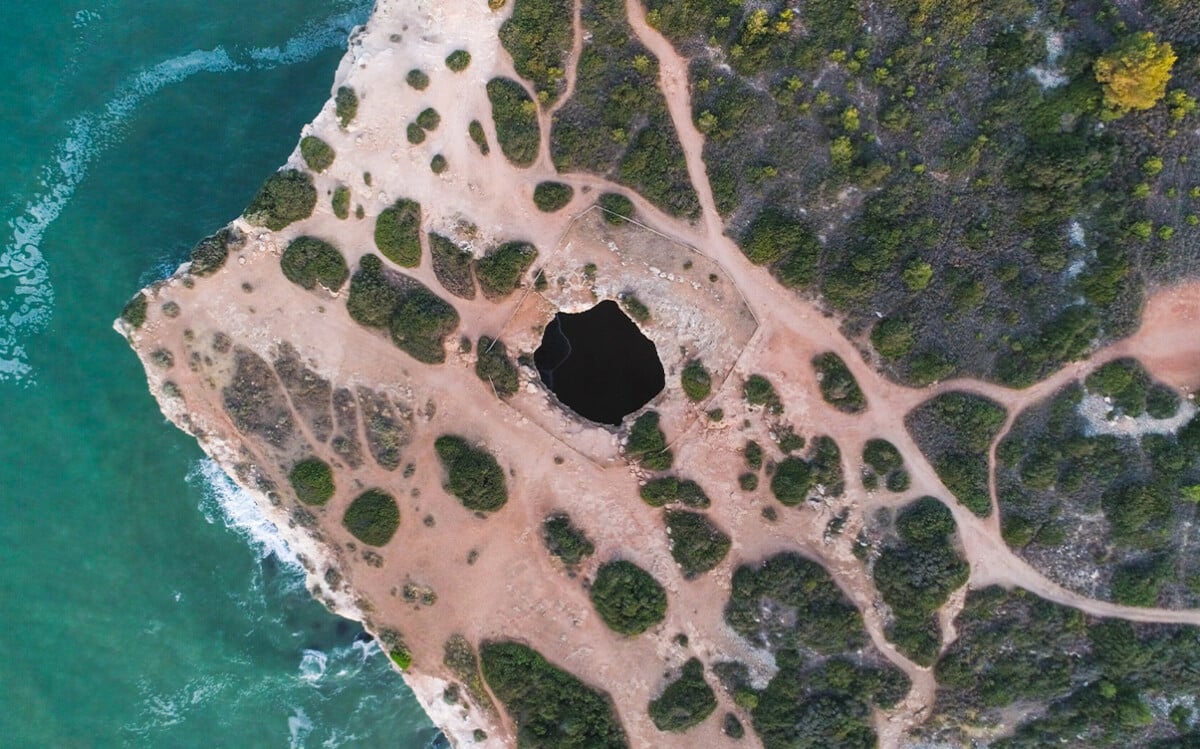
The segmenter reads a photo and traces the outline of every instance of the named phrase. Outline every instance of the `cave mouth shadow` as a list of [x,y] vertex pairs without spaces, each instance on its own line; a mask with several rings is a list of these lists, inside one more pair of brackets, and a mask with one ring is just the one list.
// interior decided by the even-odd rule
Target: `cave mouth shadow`
[[639,409],[660,393],[665,388],[665,371],[654,344],[613,300],[604,300],[588,310],[578,313],[558,313],[545,329],[541,344],[534,353],[534,361],[542,382],[571,410],[591,421],[618,426],[625,416]]

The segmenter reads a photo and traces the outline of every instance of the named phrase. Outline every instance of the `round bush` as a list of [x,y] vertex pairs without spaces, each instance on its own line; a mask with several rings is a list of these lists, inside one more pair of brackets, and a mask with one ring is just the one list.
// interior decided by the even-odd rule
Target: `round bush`
[[698,402],[707,398],[711,391],[711,375],[699,359],[691,359],[684,367],[681,373],[681,385],[688,399],[694,402]]
[[441,174],[447,169],[448,163],[445,157],[440,154],[436,154],[431,160],[430,165],[431,171],[435,174]]
[[420,264],[421,252],[419,236],[421,217],[421,208],[419,203],[406,199],[400,199],[391,206],[381,212],[377,219],[374,234],[375,243],[382,254],[396,264],[405,267],[415,267]]
[[453,52],[445,58],[445,62],[448,68],[454,72],[461,72],[469,66],[471,61],[471,54],[465,50],[460,49]]
[[330,166],[335,161],[335,150],[320,138],[312,135],[303,137],[300,144],[301,155],[308,167],[315,172],[322,172]]
[[664,589],[650,574],[631,562],[620,560],[600,565],[590,591],[591,599],[598,613],[607,626],[619,633],[629,635],[639,634],[664,619],[667,605],[667,597]]
[[323,505],[333,496],[335,488],[332,470],[328,464],[316,457],[310,457],[296,463],[289,474],[289,480],[299,500],[305,504],[316,505]]
[[317,192],[310,174],[292,169],[274,173],[268,178],[245,211],[244,216],[249,223],[277,232],[293,222],[310,217],[317,201]]
[[422,143],[426,138],[425,132],[417,123],[408,123],[406,130],[406,136],[410,144],[416,145]]
[[444,435],[436,439],[434,447],[447,473],[446,491],[459,499],[468,510],[489,512],[500,509],[507,502],[507,490],[503,471],[490,452],[472,447],[464,438],[453,435]]
[[804,460],[789,456],[778,465],[771,481],[771,489],[776,498],[783,504],[789,506],[795,506],[806,498],[811,487],[812,479],[812,473],[811,466]]
[[572,187],[564,183],[552,181],[544,181],[537,184],[534,191],[533,199],[538,209],[548,213],[558,211],[567,205],[572,199],[574,191]]
[[407,73],[406,78],[408,85],[417,90],[423,90],[428,87],[430,80],[428,75],[419,69],[412,69]]
[[301,236],[291,242],[281,257],[281,269],[287,279],[306,289],[313,289],[318,283],[333,292],[338,291],[347,279],[349,272],[345,261],[340,252],[327,242],[310,236]]
[[383,546],[392,538],[400,522],[400,513],[394,498],[389,494],[379,489],[370,489],[355,498],[345,512],[343,523],[353,536],[363,543],[373,546]]
[[607,223],[616,225],[623,223],[633,216],[635,209],[631,200],[625,196],[618,193],[605,193],[600,196],[597,204],[604,211],[604,218]]
[[416,121],[417,125],[426,130],[434,130],[440,125],[440,116],[436,110],[432,108],[427,108],[418,114]]

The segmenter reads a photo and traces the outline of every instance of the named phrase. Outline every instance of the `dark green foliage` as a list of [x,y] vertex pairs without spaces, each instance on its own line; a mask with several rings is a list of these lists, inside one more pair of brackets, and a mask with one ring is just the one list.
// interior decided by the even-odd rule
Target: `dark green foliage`
[[403,267],[415,267],[420,264],[421,256],[420,238],[421,206],[417,202],[402,198],[381,212],[377,218],[374,233],[374,240],[377,247],[386,258]]
[[516,725],[519,746],[546,749],[627,749],[628,744],[609,697],[589,687],[567,672],[551,664],[529,647],[513,642],[483,643],[480,649],[481,670],[493,694],[504,706]]
[[459,499],[468,510],[480,512],[491,512],[503,507],[508,498],[504,474],[493,455],[485,449],[472,447],[464,438],[454,435],[442,435],[435,440],[434,446],[443,467],[447,471],[446,491]]
[[664,111],[637,134],[616,171],[621,183],[631,186],[647,199],[673,216],[682,217],[696,217],[700,210],[699,201],[688,177],[685,159],[672,122]]
[[329,243],[311,236],[301,236],[290,242],[281,257],[280,263],[283,274],[290,281],[306,289],[313,289],[318,284],[336,293],[345,282],[349,274],[345,260],[339,251]]
[[745,730],[740,720],[732,713],[726,713],[723,723],[723,733],[727,736],[736,740],[743,738],[745,734]]
[[469,123],[468,130],[469,136],[479,149],[482,155],[487,156],[491,150],[487,140],[486,134],[481,123],[477,120],[473,120]]
[[518,372],[516,367],[507,355],[505,344],[501,341],[484,336],[480,336],[476,349],[478,354],[475,369],[477,375],[482,380],[489,383],[496,394],[503,399],[509,397],[517,392],[519,383]]
[[435,174],[442,174],[448,167],[448,163],[445,157],[441,154],[437,154],[430,160],[430,169]]
[[900,468],[903,464],[903,459],[897,448],[890,442],[884,439],[876,438],[867,441],[864,446],[863,453],[863,460],[876,472],[880,474],[886,474],[893,470]]
[[147,297],[140,292],[129,300],[124,307],[121,313],[121,317],[131,328],[136,329],[141,327],[145,323],[148,304]]
[[775,265],[776,275],[784,285],[793,288],[806,286],[813,281],[821,249],[815,233],[807,223],[798,220],[775,207],[768,207],[751,223],[741,241],[741,249],[750,261],[757,265]]
[[689,479],[680,479],[675,476],[665,476],[652,479],[640,488],[639,492],[642,499],[652,507],[659,507],[677,502],[688,507],[703,509],[710,506],[711,501],[700,485]]
[[537,157],[540,141],[540,132],[536,116],[537,108],[521,85],[507,78],[494,78],[488,82],[487,89],[496,130],[496,136],[501,150],[510,162],[519,167],[531,166]]
[[689,579],[710,570],[720,563],[728,552],[731,545],[731,538],[704,514],[682,510],[668,510],[665,514],[666,525],[670,539],[670,548],[673,557],[683,570],[685,578]]
[[537,257],[538,253],[536,248],[528,242],[515,241],[503,244],[475,262],[475,273],[481,289],[486,297],[493,300],[505,298],[514,291],[520,283],[521,278]]
[[1110,583],[1113,600],[1119,603],[1132,606],[1153,607],[1158,605],[1159,596],[1164,583],[1173,575],[1171,560],[1164,555],[1141,558],[1124,564],[1115,569]]
[[668,470],[673,462],[673,452],[667,447],[666,436],[659,426],[660,415],[654,411],[647,411],[638,417],[630,428],[625,454],[649,470]]
[[394,498],[389,494],[379,489],[371,489],[362,493],[351,502],[343,517],[343,524],[352,535],[363,543],[373,546],[383,546],[392,538],[400,522],[400,513]]
[[757,490],[759,483],[759,479],[757,474],[752,472],[746,472],[739,475],[738,479],[739,487],[744,491],[750,492]]
[[409,86],[417,90],[423,90],[427,88],[430,82],[429,76],[423,71],[419,69],[412,69],[406,75],[406,80]]
[[1113,539],[1123,544],[1146,549],[1155,548],[1168,538],[1171,530],[1172,501],[1167,486],[1132,484],[1111,489],[1102,496],[1101,505],[1110,524]]
[[356,117],[359,103],[357,95],[353,88],[346,86],[342,86],[338,88],[335,97],[335,107],[336,115],[342,128],[347,128],[349,124]]
[[349,188],[344,185],[338,185],[334,190],[331,200],[331,207],[332,211],[336,217],[343,220],[348,218],[351,193]]
[[965,584],[969,575],[969,567],[954,548],[951,537],[956,529],[952,514],[941,502],[931,497],[923,497],[902,509],[897,519],[900,542],[887,545],[875,563],[873,573],[876,586],[885,602],[891,607],[895,621],[886,634],[902,652],[921,665],[932,665],[938,654],[940,646],[940,634],[934,615],[953,591]]
[[661,731],[683,731],[701,722],[715,710],[717,702],[714,692],[704,677],[704,667],[698,659],[692,657],[685,664],[679,677],[670,683],[658,697],[650,702],[648,712],[656,727]]
[[667,597],[664,589],[650,574],[631,562],[620,560],[606,563],[600,566],[590,590],[590,597],[599,615],[609,628],[623,635],[637,635],[662,621],[667,607]]
[[765,406],[768,412],[775,414],[782,413],[783,405],[770,381],[765,376],[754,374],[747,378],[743,386],[743,397],[751,405]]
[[756,645],[771,649],[800,647],[823,655],[856,650],[867,643],[860,614],[819,564],[790,552],[774,556],[755,566],[743,565],[734,572],[731,599],[725,610],[725,618],[734,631]]
[[244,213],[246,220],[253,225],[263,226],[273,231],[279,231],[291,223],[310,217],[317,201],[317,193],[310,174],[292,168],[274,173],[269,177],[252,200]]
[[763,457],[763,452],[761,446],[755,440],[748,440],[743,449],[743,453],[747,466],[752,470],[757,471],[762,467]]
[[1134,417],[1140,416],[1148,410],[1152,393],[1155,400],[1154,406],[1157,413],[1168,413],[1168,417],[1175,414],[1179,400],[1174,392],[1162,385],[1152,384],[1150,377],[1137,360],[1126,358],[1110,362],[1096,369],[1084,381],[1089,391],[1111,399],[1112,405],[1119,413]]
[[383,269],[382,261],[375,255],[367,254],[360,261],[359,269],[351,279],[347,308],[352,319],[366,327],[385,328],[390,332],[393,343],[419,361],[426,363],[439,363],[445,360],[444,340],[458,325],[458,316],[454,308],[414,279],[389,273]]
[[681,372],[681,385],[687,398],[695,403],[706,399],[711,391],[711,375],[699,359],[691,359],[685,365]]
[[1154,384],[1149,388],[1146,398],[1146,413],[1154,419],[1167,419],[1172,418],[1178,413],[1178,409],[1181,402],[1180,396],[1171,388],[1162,384]]
[[323,140],[315,136],[302,137],[300,144],[301,155],[308,167],[315,172],[322,172],[333,164],[335,157],[334,149]]
[[435,130],[440,124],[441,119],[439,114],[434,108],[426,108],[417,115],[416,123],[420,128],[430,131]]
[[543,540],[549,552],[560,559],[568,566],[578,565],[584,558],[594,553],[595,548],[584,532],[572,523],[566,512],[556,512],[546,517],[543,523]]
[[556,98],[562,87],[567,55],[572,45],[572,5],[566,0],[515,0],[513,14],[500,28],[500,40],[513,59],[514,67],[519,75],[532,82],[540,100],[548,104]]
[[632,201],[625,196],[618,193],[607,192],[601,195],[597,203],[604,212],[604,218],[607,223],[617,225],[621,224],[633,216],[635,210]]
[[406,137],[409,143],[415,145],[423,143],[427,136],[424,129],[419,126],[415,121],[406,125]]
[[982,397],[962,392],[949,392],[931,399],[915,409],[906,418],[906,426],[945,484],[959,501],[981,517],[985,517],[991,512],[991,502],[988,492],[987,452],[994,437],[1004,422],[1007,413],[1001,405]]
[[812,468],[808,462],[799,458],[789,456],[779,463],[771,479],[771,490],[775,497],[784,505],[793,506],[800,504],[807,496],[813,484]]
[[234,233],[232,229],[226,227],[199,242],[191,251],[189,272],[194,275],[203,277],[213,274],[223,266],[228,256],[229,246],[234,240]]
[[633,293],[628,292],[620,294],[620,299],[621,305],[629,316],[639,323],[645,324],[650,321],[651,315],[649,308]]
[[564,183],[552,181],[544,181],[538,183],[535,188],[533,197],[535,204],[539,210],[549,213],[557,211],[566,206],[572,200],[574,189],[569,185]]
[[450,293],[458,297],[469,300],[475,298],[476,292],[472,263],[472,254],[460,248],[452,239],[431,232],[428,236],[434,273],[439,282]]
[[450,70],[457,73],[465,70],[470,65],[471,59],[470,52],[460,49],[453,52],[445,58],[445,63]]
[[397,279],[384,272],[381,260],[373,254],[366,254],[360,261],[359,268],[352,277],[347,302],[347,308],[351,318],[360,324],[368,327],[387,328],[392,315],[404,292]]
[[290,471],[288,478],[299,500],[305,504],[314,505],[323,505],[333,496],[335,488],[333,473],[331,467],[321,459],[314,457],[309,457],[296,463]]
[[842,412],[853,414],[862,412],[867,406],[865,397],[853,375],[840,357],[835,352],[826,352],[813,358],[812,363],[819,377],[822,396],[829,403]]

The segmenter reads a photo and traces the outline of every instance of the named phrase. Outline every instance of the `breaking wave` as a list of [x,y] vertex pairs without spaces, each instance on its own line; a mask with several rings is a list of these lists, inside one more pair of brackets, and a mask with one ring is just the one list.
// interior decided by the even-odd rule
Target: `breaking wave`
[[301,569],[298,559],[276,527],[262,511],[252,495],[235,484],[211,458],[205,458],[196,462],[185,477],[188,483],[199,488],[203,495],[199,509],[209,523],[220,523],[243,537],[262,559],[272,555],[286,566]]

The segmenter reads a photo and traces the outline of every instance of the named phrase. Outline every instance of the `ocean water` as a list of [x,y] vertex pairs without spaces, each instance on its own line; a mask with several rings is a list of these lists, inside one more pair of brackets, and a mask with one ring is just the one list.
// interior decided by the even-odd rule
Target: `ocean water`
[[375,645],[363,640],[358,626],[335,617],[309,599],[290,553],[243,495],[203,455],[191,439],[165,423],[144,386],[141,366],[110,323],[138,287],[173,271],[193,243],[240,212],[262,180],[288,156],[302,127],[326,100],[348,30],[366,18],[371,6],[360,0],[44,0],[0,3],[0,228],[0,695],[0,747],[426,747],[437,733]]

